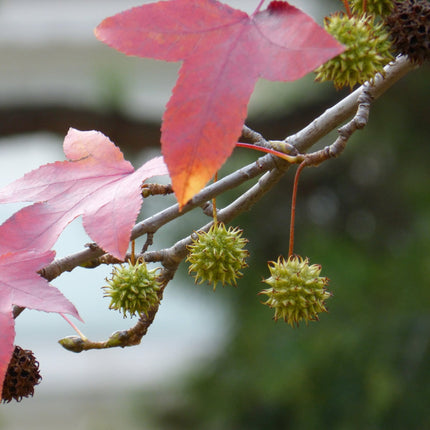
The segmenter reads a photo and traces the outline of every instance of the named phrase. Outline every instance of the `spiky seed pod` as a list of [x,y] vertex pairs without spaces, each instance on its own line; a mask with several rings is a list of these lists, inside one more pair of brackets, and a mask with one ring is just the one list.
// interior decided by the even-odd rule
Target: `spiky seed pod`
[[108,308],[118,310],[126,317],[128,313],[131,317],[137,314],[143,314],[148,315],[149,310],[158,306],[160,299],[159,294],[163,285],[158,279],[158,268],[149,270],[146,264],[143,260],[139,260],[134,264],[129,263],[114,266],[110,279],[106,279],[108,285],[103,287],[105,291],[104,297],[111,297],[111,302]]
[[430,60],[430,0],[403,0],[401,1],[394,1],[394,11],[385,19],[392,38],[392,43],[397,53],[407,55],[411,61],[420,64],[427,60]]
[[276,262],[269,262],[270,277],[262,281],[271,287],[259,292],[269,297],[263,304],[275,309],[274,320],[282,319],[293,327],[298,326],[300,321],[308,322],[318,320],[318,314],[322,312],[327,312],[324,301],[332,295],[327,291],[326,287],[329,281],[327,277],[320,277],[321,266],[316,264],[310,266],[308,258],[304,259],[298,256],[292,256],[286,260],[281,256]]
[[390,13],[393,9],[393,0],[366,0],[366,10],[363,10],[363,0],[352,0],[351,5],[353,14],[357,15],[361,15],[365,13],[369,15],[379,16],[381,17],[386,15]]
[[190,262],[189,273],[195,272],[195,282],[201,284],[206,281],[210,284],[212,284],[215,291],[218,281],[223,285],[228,284],[236,286],[237,284],[236,279],[242,277],[241,269],[247,267],[245,260],[249,253],[244,248],[248,240],[242,237],[243,231],[237,227],[230,227],[227,229],[223,223],[214,223],[211,227],[208,232],[202,231],[196,232],[196,237],[188,248],[189,253],[186,261]]
[[13,399],[19,402],[24,397],[34,396],[34,387],[39,384],[42,378],[39,372],[39,364],[31,350],[25,350],[16,345],[10,361],[8,367],[3,384],[2,399],[4,403],[8,403]]
[[330,60],[316,69],[316,81],[333,81],[335,87],[339,89],[345,86],[353,87],[357,84],[363,84],[366,80],[371,82],[377,73],[384,74],[383,67],[393,59],[390,51],[391,45],[388,32],[386,31],[382,22],[376,24],[375,17],[363,15],[359,17],[353,16],[350,18],[340,12],[325,18],[324,24],[326,31],[332,35],[347,48],[343,53]]

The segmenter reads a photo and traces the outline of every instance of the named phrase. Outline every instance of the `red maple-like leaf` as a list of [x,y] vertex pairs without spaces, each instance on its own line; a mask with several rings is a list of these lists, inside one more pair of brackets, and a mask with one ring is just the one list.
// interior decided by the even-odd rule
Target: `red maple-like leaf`
[[298,79],[343,51],[344,47],[303,12],[284,1],[272,1],[264,12],[258,9],[250,16],[215,0],[170,0],[136,7],[104,20],[95,30],[97,38],[125,54],[171,61],[183,61],[177,82],[163,118],[162,133],[162,151],[169,169],[178,203],[182,206],[205,185],[230,155],[240,135],[247,113],[247,105],[257,80],[261,78],[276,81],[290,81]]
[[140,185],[145,180],[153,176],[164,175],[168,172],[162,157],[154,158],[135,171],[132,165],[124,159],[120,150],[102,133],[95,131],[81,131],[70,129],[64,141],[64,151],[68,160],[45,165],[31,172],[0,190],[0,202],[32,201],[37,203],[19,211],[2,225],[2,234],[0,238],[0,253],[15,250],[31,249],[46,250],[51,248],[65,227],[79,215],[83,215],[83,224],[87,233],[99,246],[119,259],[123,259],[127,250],[131,232],[141,207],[142,201]]
[[[55,251],[47,251],[42,253],[33,251],[22,251],[4,254],[0,256],[0,399],[5,375],[14,347],[14,340],[15,334],[12,310],[13,305],[17,305],[46,312],[67,313],[81,319],[76,309],[62,294],[59,290],[49,285],[47,280],[38,275],[37,271],[52,261],[55,255]],[[0,235],[3,229],[0,228]]]

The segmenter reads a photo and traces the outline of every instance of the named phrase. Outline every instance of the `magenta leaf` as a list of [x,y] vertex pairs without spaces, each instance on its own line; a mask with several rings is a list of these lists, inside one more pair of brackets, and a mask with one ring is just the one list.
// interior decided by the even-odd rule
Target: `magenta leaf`
[[67,313],[81,319],[76,309],[62,294],[59,290],[49,285],[48,281],[37,274],[37,271],[54,260],[55,251],[47,251],[43,253],[32,251],[6,253],[0,256],[0,394],[3,386],[3,382],[14,347],[14,339],[15,335],[13,313],[12,315],[13,304],[28,308],[48,312]]
[[0,251],[28,249],[47,250],[51,248],[65,227],[78,216],[83,215],[83,225],[89,236],[103,249],[119,259],[123,259],[128,247],[131,232],[141,207],[142,201],[140,185],[145,180],[154,176],[167,174],[167,168],[162,157],[154,158],[135,171],[130,163],[124,159],[120,150],[102,133],[95,131],[81,131],[70,129],[64,141],[64,151],[68,160],[45,165],[31,172],[0,190],[0,203],[23,201],[39,202],[19,211],[2,225],[4,234],[0,237]]
[[241,133],[247,113],[247,106],[256,82],[260,78],[276,81],[290,81],[298,79],[343,51],[344,47],[303,12],[284,1],[272,1],[266,10],[256,12],[251,16],[215,0],[171,0],[153,3],[133,8],[106,19],[94,30],[97,38],[125,54],[171,61],[183,61],[178,80],[163,117],[162,134],[162,151],[168,166],[174,190],[181,207],[205,185],[230,155]]

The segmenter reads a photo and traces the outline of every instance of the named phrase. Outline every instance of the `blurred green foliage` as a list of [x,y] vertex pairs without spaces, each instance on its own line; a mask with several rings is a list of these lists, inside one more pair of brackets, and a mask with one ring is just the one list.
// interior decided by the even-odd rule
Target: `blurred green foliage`
[[250,241],[250,266],[238,287],[225,294],[234,315],[234,323],[227,348],[176,390],[139,396],[136,406],[152,414],[155,428],[185,430],[319,429],[342,430],[383,429],[430,429],[430,152],[430,119],[428,105],[430,97],[429,65],[406,77],[373,105],[368,128],[354,135],[343,155],[316,168],[304,170],[299,186],[295,252],[323,266],[322,276],[328,276],[333,297],[328,300],[329,313],[322,315],[320,321],[294,330],[282,321],[274,323],[271,309],[261,305],[257,294],[264,286],[260,280],[269,273],[265,262],[288,252],[288,233],[292,172],[261,202],[249,213],[238,221]]

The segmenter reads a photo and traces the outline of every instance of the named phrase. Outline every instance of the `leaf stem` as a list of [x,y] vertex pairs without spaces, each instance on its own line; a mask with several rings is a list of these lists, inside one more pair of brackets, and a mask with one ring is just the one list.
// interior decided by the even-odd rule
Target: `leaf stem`
[[[212,199],[212,208],[214,224],[216,225],[217,223],[217,215],[216,202],[216,198],[215,195]],[[218,178],[218,172],[216,172],[214,178],[214,182],[217,182]]]
[[246,143],[239,142],[235,144],[238,147],[242,147],[256,150],[278,156],[279,157],[289,162],[289,163],[296,164],[303,161],[303,155],[291,156],[279,151],[278,151],[268,148]]
[[289,249],[288,253],[288,257],[291,257],[293,253],[294,243],[294,233],[296,205],[297,193],[299,177],[302,171],[307,164],[304,160],[299,166],[296,171],[294,180],[292,198],[291,209],[290,228]]
[[252,13],[251,17],[254,17],[260,10],[265,0],[260,0],[260,1],[257,7],[253,13]]
[[131,254],[130,261],[132,266],[134,266],[136,261],[135,260],[135,240],[132,240],[131,243]]
[[69,324],[76,332],[80,337],[83,340],[87,340],[87,338],[78,328],[65,314],[61,313],[60,314]]

